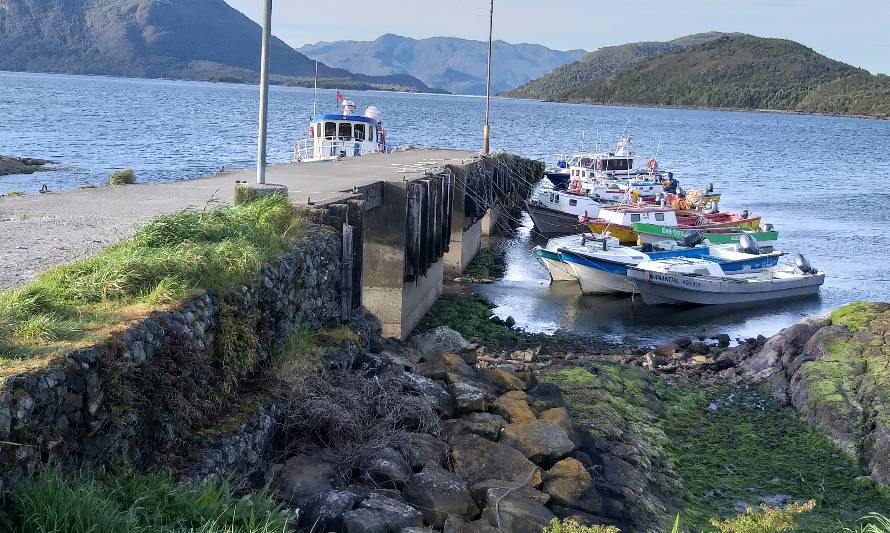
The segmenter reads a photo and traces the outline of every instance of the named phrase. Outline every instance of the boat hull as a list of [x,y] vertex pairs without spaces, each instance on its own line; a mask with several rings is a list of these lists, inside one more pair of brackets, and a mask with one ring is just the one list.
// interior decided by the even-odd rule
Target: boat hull
[[552,282],[558,282],[567,281],[576,282],[577,280],[574,272],[568,264],[562,261],[560,254],[536,247],[535,252],[536,256],[548,271]]
[[[703,231],[701,235],[713,245],[726,244],[738,244],[742,234],[747,234],[754,238],[761,247],[774,247],[779,236],[778,231],[739,231],[713,232]],[[653,244],[667,239],[682,240],[691,230],[665,226],[659,226],[651,224],[636,224],[634,228],[638,235],[641,242]]]
[[587,231],[587,226],[578,222],[578,217],[579,216],[543,207],[539,205],[529,204],[527,210],[534,223],[535,227],[540,234],[546,236],[553,236],[568,235],[576,233],[582,233]]
[[824,281],[824,274],[819,274],[789,279],[755,282],[742,282],[716,278],[707,278],[667,273],[652,272],[630,269],[627,274],[634,290],[639,293],[646,304],[655,305],[719,305],[748,304],[807,296],[816,294]]
[[[603,233],[607,231],[625,245],[634,245],[643,242],[641,235],[630,226],[619,224],[611,224],[605,221],[599,220],[593,220],[588,222],[587,226],[592,233]],[[684,233],[694,231],[707,232],[708,229],[738,227],[755,230],[759,227],[759,218],[755,219],[750,219],[733,224],[725,223],[718,223],[701,227],[685,226],[674,227],[674,229]],[[663,237],[652,242],[665,239]]]
[[633,290],[632,285],[628,283],[626,275],[627,269],[624,265],[603,261],[594,260],[574,254],[563,252],[561,256],[563,260],[572,270],[581,288],[583,294],[597,295],[614,294],[630,294]]

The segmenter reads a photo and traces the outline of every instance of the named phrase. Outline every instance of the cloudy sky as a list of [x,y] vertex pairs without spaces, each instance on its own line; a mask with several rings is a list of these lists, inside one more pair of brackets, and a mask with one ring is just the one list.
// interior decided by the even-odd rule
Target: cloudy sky
[[[638,0],[634,2],[595,2],[591,0],[495,0],[495,38],[511,42],[532,42],[560,49],[581,48],[591,50],[604,46],[647,40],[665,40],[688,34],[712,30],[744,32],[762,36],[789,38],[801,42],[825,55],[877,73],[890,73],[890,0],[660,0]],[[452,36],[483,40],[487,38],[488,0],[388,0],[329,2],[298,2],[291,0],[274,0],[273,32],[294,47],[323,40],[371,40],[384,33],[394,33],[411,37]],[[225,0],[255,20],[259,20],[262,2],[258,0]]]

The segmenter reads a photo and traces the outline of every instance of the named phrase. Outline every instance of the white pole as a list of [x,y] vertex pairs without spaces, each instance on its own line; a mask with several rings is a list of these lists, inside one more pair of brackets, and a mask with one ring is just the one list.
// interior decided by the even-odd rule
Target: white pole
[[485,122],[483,136],[483,154],[488,154],[490,151],[490,105],[491,99],[490,95],[491,83],[492,55],[493,31],[493,0],[491,0],[490,17],[489,48],[488,46],[488,67],[487,78]]
[[313,117],[317,112],[317,100],[318,78],[318,62],[316,59],[315,64],[315,76],[314,89],[313,112]]
[[261,64],[260,77],[260,100],[257,157],[257,184],[265,184],[266,164],[266,149],[269,83],[269,51],[271,36],[271,24],[272,0],[265,0],[265,7],[262,28]]

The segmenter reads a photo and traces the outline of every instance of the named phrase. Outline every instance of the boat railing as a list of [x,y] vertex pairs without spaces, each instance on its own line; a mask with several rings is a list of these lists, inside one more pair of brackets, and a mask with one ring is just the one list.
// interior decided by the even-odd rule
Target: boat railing
[[380,145],[375,142],[333,138],[318,139],[314,138],[305,138],[294,144],[294,160],[297,162],[309,160],[325,159],[363,155],[373,153],[378,153],[382,151]]

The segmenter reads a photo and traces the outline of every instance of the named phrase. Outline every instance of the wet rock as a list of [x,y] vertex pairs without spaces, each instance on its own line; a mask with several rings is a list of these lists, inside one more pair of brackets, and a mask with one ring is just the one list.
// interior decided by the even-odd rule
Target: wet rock
[[456,383],[449,386],[449,390],[454,399],[457,412],[462,413],[486,411],[487,404],[485,396],[482,390],[472,385],[465,383]]
[[415,372],[419,374],[434,380],[445,381],[451,383],[462,381],[458,378],[462,378],[479,379],[476,371],[466,363],[462,357],[452,353],[445,353],[429,356],[425,356],[423,362],[415,366]]
[[716,340],[720,347],[727,347],[730,345],[731,339],[729,335],[724,333],[725,334],[717,334],[711,337],[711,339]]
[[502,531],[489,525],[487,522],[480,520],[468,522],[461,518],[453,515],[447,518],[444,524],[443,533],[503,533]]
[[527,384],[514,373],[500,368],[490,368],[488,369],[484,369],[481,373],[483,377],[507,391],[520,390],[526,390]]
[[511,391],[497,398],[491,408],[493,412],[504,417],[508,421],[512,423],[518,423],[531,421],[537,418],[528,403],[529,399],[528,395],[521,391]]
[[464,351],[470,348],[471,344],[458,332],[445,326],[441,326],[424,333],[411,337],[410,343],[417,349],[421,356],[435,355],[447,352],[455,353]]
[[423,517],[421,513],[412,507],[400,501],[375,493],[373,493],[360,502],[359,507],[343,514],[342,519],[342,533],[399,533],[403,528],[423,526]]
[[475,412],[463,415],[461,418],[470,422],[489,424],[495,424],[498,428],[499,433],[507,424],[506,420],[501,416],[490,413]]
[[555,408],[552,408],[542,411],[539,417],[542,420],[556,423],[566,431],[570,438],[574,432],[574,424],[566,408],[562,407]]
[[588,472],[581,462],[573,458],[567,458],[558,462],[550,469],[544,473],[543,489],[551,498],[554,504],[571,506],[590,488],[592,481]]
[[550,520],[557,517],[546,507],[535,501],[516,497],[511,494],[501,500],[497,504],[486,507],[483,513],[483,518],[491,525],[512,533],[539,533],[549,526]]
[[518,483],[501,480],[484,480],[475,484],[470,487],[470,493],[479,508],[484,508],[492,504],[506,494],[514,494],[519,497],[535,501],[543,505],[547,505],[550,501],[550,496],[546,493],[526,485],[517,488]]
[[575,448],[575,444],[570,440],[566,431],[557,423],[541,420],[533,420],[526,422],[509,424],[504,430],[501,441],[519,450],[528,458],[536,464],[549,465],[568,456]]
[[674,355],[680,348],[676,343],[671,342],[658,346],[654,351],[655,356],[667,359],[671,359]]
[[401,453],[392,448],[385,448],[368,459],[362,467],[363,473],[363,478],[373,485],[388,488],[401,489],[413,474],[411,467]]
[[445,461],[447,450],[446,446],[440,439],[428,434],[410,433],[406,452],[408,462],[413,470],[418,470],[428,463],[440,465]]
[[516,321],[515,320],[512,316],[508,316],[506,320],[504,321],[504,325],[508,328],[512,328],[516,325]]
[[509,446],[487,440],[477,435],[465,435],[454,438],[451,449],[455,472],[474,483],[489,479],[501,479],[515,483],[526,483],[533,487],[540,487],[542,481],[541,470],[530,461],[519,451]]
[[705,342],[700,341],[696,341],[689,345],[688,350],[694,354],[702,355],[706,355],[710,353],[710,346]]
[[281,466],[273,484],[276,496],[280,500],[288,501],[299,506],[303,505],[320,493],[336,488],[336,474],[334,465],[316,456],[304,455],[296,455],[289,459]]
[[342,516],[353,508],[359,497],[351,491],[339,490],[328,490],[314,497],[300,512],[299,527],[319,531],[335,531],[342,528]]
[[459,436],[466,435],[477,435],[489,440],[494,441],[498,440],[503,426],[495,422],[475,422],[464,419],[449,419],[442,422],[442,432],[446,439],[450,441]]
[[683,336],[685,337],[680,337],[671,342],[676,346],[681,349],[689,347],[693,341],[690,337]]
[[426,377],[412,373],[406,373],[398,377],[405,387],[410,389],[415,392],[429,402],[434,408],[437,414],[444,417],[452,417],[455,413],[454,399],[443,387],[434,381]]
[[761,381],[783,370],[783,359],[787,360],[795,356],[799,351],[819,329],[831,324],[830,319],[826,317],[819,317],[815,316],[806,318],[796,324],[784,329],[778,334],[769,339],[757,353],[740,364],[746,378],[753,381]]
[[463,518],[472,519],[479,515],[479,510],[470,495],[466,483],[460,476],[448,471],[437,465],[429,464],[419,473],[413,476],[403,490],[402,494],[406,501],[420,509],[427,524],[435,528],[442,528],[448,515],[457,515]]

